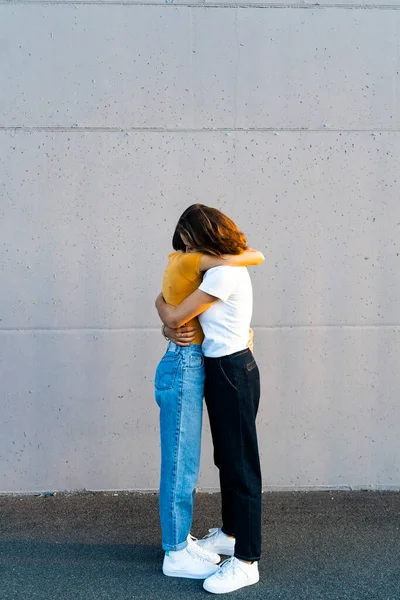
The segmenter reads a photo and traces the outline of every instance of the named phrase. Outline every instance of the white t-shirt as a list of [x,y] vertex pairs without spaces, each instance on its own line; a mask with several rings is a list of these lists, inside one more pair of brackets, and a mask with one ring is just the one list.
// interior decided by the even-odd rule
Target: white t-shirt
[[202,347],[205,357],[219,357],[231,354],[246,348],[249,340],[249,331],[252,314],[253,302],[252,286],[249,274],[245,267],[220,266],[208,270],[204,275],[203,281],[198,288],[204,292],[219,298],[211,307],[201,314],[199,318],[205,337]]

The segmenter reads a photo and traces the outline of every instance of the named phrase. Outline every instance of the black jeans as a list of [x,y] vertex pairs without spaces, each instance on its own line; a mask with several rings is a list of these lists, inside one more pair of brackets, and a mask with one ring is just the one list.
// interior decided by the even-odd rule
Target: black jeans
[[205,358],[206,379],[205,384],[205,398],[208,411],[214,448],[214,461],[219,470],[222,502],[222,529],[226,534],[236,536],[235,556],[240,559],[250,561],[259,560],[261,551],[261,474],[256,427],[255,422],[259,404],[260,392],[260,381],[258,368],[251,351],[247,349],[221,358]]

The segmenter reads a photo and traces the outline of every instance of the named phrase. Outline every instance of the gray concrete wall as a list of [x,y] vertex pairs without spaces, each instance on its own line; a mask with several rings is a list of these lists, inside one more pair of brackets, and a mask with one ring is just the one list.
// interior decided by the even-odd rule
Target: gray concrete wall
[[[380,3],[248,3],[246,7],[224,2],[140,2],[33,2],[0,4],[1,93],[0,97],[1,273],[0,316],[0,492],[72,489],[156,489],[158,484],[158,416],[152,390],[153,373],[164,347],[152,301],[158,292],[175,221],[186,206],[198,200],[225,210],[248,233],[250,244],[266,251],[265,265],[254,271],[256,355],[262,372],[263,389],[259,428],[265,489],[372,487],[400,489],[398,426],[400,419],[400,234],[399,175],[400,132],[400,2]],[[217,488],[208,425],[205,421],[201,488]]]

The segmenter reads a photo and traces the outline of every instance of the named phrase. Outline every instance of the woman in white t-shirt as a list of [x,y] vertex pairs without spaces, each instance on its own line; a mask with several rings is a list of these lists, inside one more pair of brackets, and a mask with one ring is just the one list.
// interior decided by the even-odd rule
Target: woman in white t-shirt
[[[198,289],[176,307],[167,304],[161,294],[156,301],[156,307],[162,320],[167,327],[167,336],[179,343],[180,334],[173,331],[182,326],[191,319],[198,316],[204,333],[203,351],[205,358],[205,398],[209,416],[214,447],[214,461],[219,470],[222,502],[222,527],[213,529],[199,544],[205,549],[218,553],[232,555],[219,569],[204,582],[204,588],[211,593],[229,592],[259,581],[258,566],[261,550],[261,474],[255,421],[258,409],[260,393],[259,371],[253,355],[247,346],[253,303],[251,282],[247,269],[243,267],[218,266],[206,272]],[[218,255],[219,224],[223,218],[225,233],[229,222],[229,234],[245,242],[245,237],[230,219],[215,209],[201,205],[194,205],[179,222],[177,232],[180,236],[186,252],[205,252]]]

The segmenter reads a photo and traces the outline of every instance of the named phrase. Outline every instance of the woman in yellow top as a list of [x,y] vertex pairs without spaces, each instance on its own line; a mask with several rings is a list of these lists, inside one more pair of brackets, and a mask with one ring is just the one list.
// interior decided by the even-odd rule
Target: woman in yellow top
[[[163,569],[164,575],[204,579],[217,571],[218,555],[203,549],[192,541],[190,534],[193,510],[193,499],[199,471],[205,373],[202,346],[204,335],[196,316],[186,321],[186,327],[177,332],[172,333],[177,343],[171,341],[157,368],[155,376],[155,396],[160,409],[161,465],[160,492],[160,514],[162,533],[162,546],[165,551]],[[167,303],[176,307],[197,290],[202,281],[204,272],[215,267],[226,266],[241,267],[260,264],[264,259],[262,253],[248,248],[244,236],[230,219],[214,208],[210,214],[203,205],[193,205],[185,211],[178,222],[173,238],[174,253],[170,254],[163,280],[162,295]],[[186,252],[185,236],[181,234],[180,225],[191,215],[213,231],[213,241],[208,248],[199,248],[198,252]],[[203,311],[214,302],[212,298],[208,305],[204,305]]]

